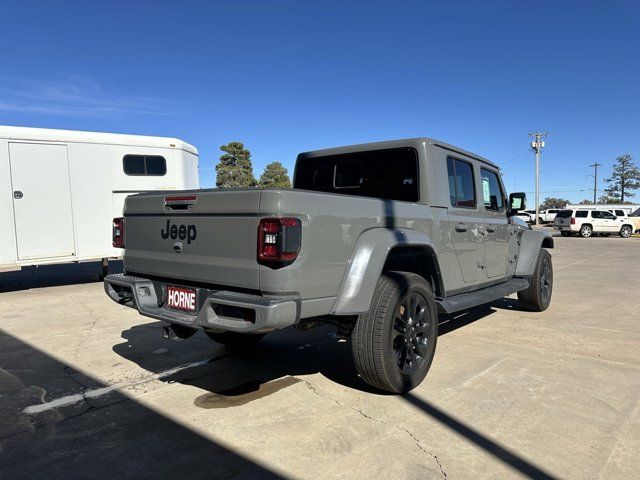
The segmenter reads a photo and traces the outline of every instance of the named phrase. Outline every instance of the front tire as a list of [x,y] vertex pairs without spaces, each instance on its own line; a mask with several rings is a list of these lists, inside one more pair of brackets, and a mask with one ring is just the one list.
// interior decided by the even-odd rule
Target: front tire
[[551,254],[545,249],[541,249],[538,258],[535,269],[528,288],[518,292],[518,298],[520,306],[525,310],[541,312],[547,309],[550,303],[553,289],[553,272]]
[[382,274],[375,289],[370,311],[359,317],[351,335],[352,352],[356,369],[363,380],[373,387],[393,393],[402,393],[410,391],[423,381],[431,365],[435,352],[438,327],[438,318],[435,297],[430,285],[421,276],[408,272],[390,271]]
[[580,236],[584,238],[588,238],[592,236],[593,232],[593,230],[591,226],[589,225],[583,225],[580,230]]
[[241,334],[234,332],[226,332],[220,333],[205,331],[206,335],[213,340],[224,345],[231,350],[238,351],[245,351],[254,348],[257,344],[266,334]]

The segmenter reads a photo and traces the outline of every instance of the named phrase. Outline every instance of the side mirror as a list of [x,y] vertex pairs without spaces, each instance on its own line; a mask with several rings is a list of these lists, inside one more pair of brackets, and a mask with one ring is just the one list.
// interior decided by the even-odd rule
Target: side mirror
[[526,207],[526,195],[523,191],[509,194],[509,215],[511,216],[516,214],[520,211],[524,210]]

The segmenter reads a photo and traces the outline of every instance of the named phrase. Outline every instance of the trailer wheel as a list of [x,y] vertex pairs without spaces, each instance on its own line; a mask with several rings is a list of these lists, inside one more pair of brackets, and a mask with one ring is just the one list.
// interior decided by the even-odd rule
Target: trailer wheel
[[221,333],[205,331],[206,335],[213,340],[224,345],[231,350],[240,351],[245,350],[249,350],[257,345],[257,344],[266,334],[242,334],[234,332],[225,332]]
[[435,299],[431,286],[421,276],[407,272],[391,271],[383,273],[375,289],[370,311],[359,317],[351,335],[352,353],[357,371],[363,380],[374,387],[394,393],[403,393],[411,390],[421,383],[430,368],[435,352],[438,327],[438,317]]

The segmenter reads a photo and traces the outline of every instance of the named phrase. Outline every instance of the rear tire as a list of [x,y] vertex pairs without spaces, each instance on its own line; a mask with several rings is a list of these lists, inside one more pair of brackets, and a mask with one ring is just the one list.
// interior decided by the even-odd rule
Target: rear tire
[[206,335],[213,340],[224,345],[231,350],[238,351],[249,350],[255,347],[260,340],[266,335],[264,334],[242,334],[234,332],[226,332],[220,333],[205,331]]
[[553,272],[551,254],[545,249],[541,249],[538,258],[535,269],[528,288],[517,293],[520,306],[525,310],[541,312],[547,309],[550,303],[553,289]]
[[588,225],[583,225],[580,229],[580,233],[579,231],[580,236],[584,238],[588,238],[592,236],[593,232],[592,226]]
[[430,285],[420,276],[409,272],[390,271],[382,274],[375,289],[370,311],[359,317],[351,335],[352,352],[356,370],[364,381],[373,387],[393,393],[409,392],[423,381],[430,367],[435,353],[438,327],[438,317],[435,297]]
[[629,225],[625,225],[620,229],[619,235],[623,238],[628,238],[632,235],[633,231],[632,227],[628,226]]

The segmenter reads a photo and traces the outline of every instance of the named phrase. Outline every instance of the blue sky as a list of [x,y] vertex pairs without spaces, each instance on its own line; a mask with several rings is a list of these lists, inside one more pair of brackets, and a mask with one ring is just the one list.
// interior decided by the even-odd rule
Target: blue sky
[[251,151],[257,177],[269,161],[282,161],[291,173],[297,152],[339,145],[417,136],[434,136],[491,158],[504,168],[508,189],[533,192],[533,155],[528,149],[527,133],[534,130],[550,131],[542,161],[541,196],[561,196],[574,201],[592,197],[589,163],[602,162],[601,177],[608,174],[615,156],[630,152],[640,164],[640,3],[632,1],[526,2],[327,1],[139,2],[40,2],[3,0],[3,26],[0,30],[0,124],[103,131],[179,137],[199,147],[202,186],[213,186],[220,145],[232,140],[242,141]]

